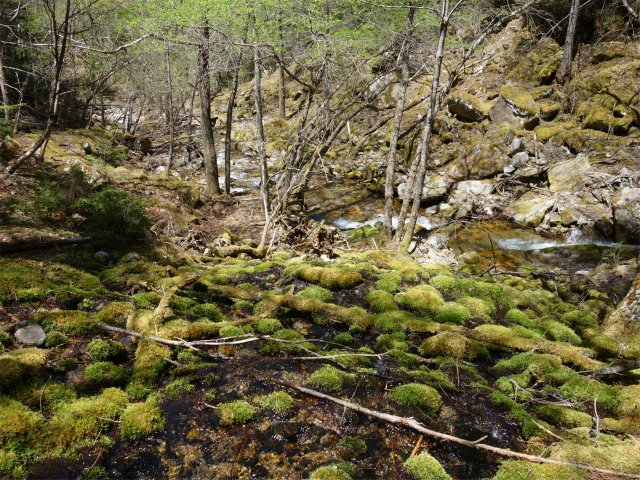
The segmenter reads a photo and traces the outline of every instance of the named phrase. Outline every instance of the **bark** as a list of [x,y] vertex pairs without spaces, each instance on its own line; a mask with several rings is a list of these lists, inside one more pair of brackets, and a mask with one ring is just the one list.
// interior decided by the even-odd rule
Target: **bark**
[[[437,97],[440,80],[441,70],[444,57],[444,49],[451,12],[449,6],[449,0],[443,0],[438,45],[436,52],[435,64],[431,88],[429,108],[427,113],[427,117],[421,141],[420,161],[417,167],[417,175],[414,182],[413,189],[413,203],[408,225],[405,231],[402,241],[402,247],[407,248],[411,241],[416,224],[421,201],[423,184],[427,166],[427,161],[429,157],[430,140],[437,109]],[[403,225],[399,223],[398,230],[402,229]]]
[[281,65],[278,68],[278,94],[279,118],[286,121],[286,115],[285,92],[285,81],[284,70]]
[[165,52],[167,71],[168,93],[168,109],[167,116],[169,124],[170,133],[168,159],[167,157],[165,176],[169,176],[174,154],[174,133],[175,135],[174,127],[173,106],[173,102],[172,81],[169,48],[168,44]]
[[264,247],[269,226],[270,206],[268,180],[267,158],[265,148],[265,143],[262,112],[261,79],[261,64],[257,42],[254,47],[254,91],[256,115],[256,131],[257,129],[256,145],[260,163],[261,183],[260,189],[261,195],[263,213],[265,217],[265,224],[259,249]]
[[637,20],[640,19],[639,14],[629,3],[628,0],[622,0],[622,2],[625,7],[631,16]]
[[201,43],[198,48],[198,67],[201,121],[201,129],[206,182],[207,188],[206,192],[210,195],[221,195],[218,176],[217,158],[213,133],[213,125],[211,119],[211,87],[209,67],[209,38],[210,34],[208,25],[205,21],[204,24],[200,29]]
[[[0,42],[0,91],[2,98],[3,105],[7,108],[10,104],[10,99],[8,93],[8,89],[4,69],[3,46],[3,42]],[[10,120],[10,112],[8,108],[4,110],[4,118],[7,122]]]
[[225,156],[224,160],[225,170],[225,193],[230,196],[231,174],[230,176],[231,168],[231,135],[233,119],[233,110],[238,88],[240,67],[242,64],[242,59],[243,53],[241,50],[238,60],[238,68],[234,71],[233,82],[227,107],[226,116],[225,145]]
[[570,74],[573,55],[573,48],[580,5],[580,0],[572,0],[572,4],[570,13],[566,39],[564,49],[562,65],[561,66],[559,79],[562,81]]
[[386,237],[390,239],[392,235],[393,195],[393,184],[395,179],[396,157],[397,144],[401,126],[406,97],[406,93],[410,77],[409,66],[409,53],[415,8],[410,6],[407,18],[407,25],[405,35],[400,54],[402,77],[399,95],[397,102],[395,115],[388,153],[385,189],[385,206],[383,226],[383,231]]

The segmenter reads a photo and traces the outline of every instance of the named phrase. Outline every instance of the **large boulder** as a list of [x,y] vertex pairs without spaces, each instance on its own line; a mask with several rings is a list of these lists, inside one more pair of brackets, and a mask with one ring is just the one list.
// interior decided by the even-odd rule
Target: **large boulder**
[[640,188],[624,188],[612,201],[613,218],[615,241],[622,243],[640,243]]
[[518,223],[534,227],[539,225],[543,219],[546,213],[552,209],[555,203],[555,198],[545,196],[532,192],[527,192],[517,200],[513,202],[508,206],[507,213]]
[[457,89],[456,91],[452,92],[447,101],[447,105],[450,112],[455,115],[464,120],[474,122],[480,122],[488,117],[492,104],[476,97],[466,92]]
[[506,153],[494,145],[488,144],[480,144],[469,149],[460,157],[450,163],[446,168],[447,173],[452,176],[455,180],[474,179],[481,179],[490,178],[502,172],[504,167],[510,163],[510,159]]
[[[500,99],[491,113],[492,120],[502,123],[506,123],[516,127],[522,127],[528,130],[533,130],[540,122],[539,112],[540,108],[528,91],[523,88],[519,87],[505,85],[500,88]],[[510,109],[511,115],[508,112]]]
[[550,168],[548,172],[548,176],[551,190],[557,192],[567,192],[572,193],[582,191],[585,187],[588,176],[593,174],[593,170],[587,157],[579,156],[577,158],[557,164]]
[[[446,195],[451,182],[447,177],[436,174],[425,177],[422,193],[422,202],[429,203],[443,199]],[[406,183],[401,183],[397,189],[399,198],[404,198],[405,193],[407,188]]]

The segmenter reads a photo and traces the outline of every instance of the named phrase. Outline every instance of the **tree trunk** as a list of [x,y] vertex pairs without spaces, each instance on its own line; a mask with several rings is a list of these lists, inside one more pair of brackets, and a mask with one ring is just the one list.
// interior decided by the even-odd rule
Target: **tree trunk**
[[629,4],[628,0],[622,0],[622,2],[625,7],[631,16],[637,20],[640,20],[639,13]]
[[559,80],[562,81],[570,74],[573,55],[573,48],[580,6],[580,0],[572,0],[572,4],[570,13],[566,39],[564,48],[563,59],[560,71]]
[[261,86],[261,66],[259,54],[259,49],[256,41],[254,48],[254,91],[256,115],[256,128],[257,132],[256,143],[256,149],[258,152],[260,162],[261,184],[260,188],[262,203],[263,214],[265,215],[265,226],[262,237],[261,244],[263,248],[266,240],[266,235],[268,231],[270,208],[267,161],[263,125],[262,109]]
[[171,68],[169,51],[169,47],[167,43],[166,53],[165,51],[167,71],[168,91],[167,104],[168,114],[167,116],[169,124],[170,134],[168,158],[167,157],[165,176],[169,176],[174,154],[174,129],[173,106],[172,83]]
[[414,7],[409,7],[407,22],[407,26],[400,54],[402,77],[399,95],[397,102],[393,127],[391,136],[387,161],[387,165],[385,189],[385,207],[383,227],[383,232],[388,239],[391,239],[392,235],[393,199],[394,194],[393,189],[393,185],[395,178],[396,154],[398,139],[402,121],[407,89],[410,77],[409,66],[409,54],[415,9]]
[[[5,107],[9,107],[10,103],[7,84],[4,70],[3,47],[3,42],[0,42],[0,91],[2,98],[2,102]],[[7,122],[11,118],[9,109],[7,108],[4,111],[4,118]]]
[[282,120],[286,120],[286,115],[285,92],[285,79],[283,66],[279,65],[278,68],[278,95],[279,117]]
[[204,25],[200,28],[201,42],[198,49],[198,68],[200,103],[202,144],[205,167],[206,187],[207,194],[212,195],[221,195],[218,176],[217,158],[213,134],[213,125],[211,119],[211,87],[209,67],[209,25],[204,21]]
[[238,88],[240,67],[242,63],[243,52],[241,50],[238,61],[238,68],[234,71],[233,82],[227,107],[226,115],[225,146],[225,194],[230,195],[231,174],[230,176],[231,168],[231,146],[232,144],[231,135],[233,119],[233,110]]
[[[405,231],[402,240],[402,248],[408,248],[411,241],[417,220],[422,195],[422,191],[430,150],[430,142],[436,111],[437,113],[437,97],[444,54],[444,48],[450,17],[449,4],[449,0],[443,0],[438,46],[437,49],[432,83],[431,87],[429,108],[425,125],[421,141],[420,161],[417,167],[417,174],[413,188],[413,203],[408,225]],[[398,231],[404,226],[399,223]]]

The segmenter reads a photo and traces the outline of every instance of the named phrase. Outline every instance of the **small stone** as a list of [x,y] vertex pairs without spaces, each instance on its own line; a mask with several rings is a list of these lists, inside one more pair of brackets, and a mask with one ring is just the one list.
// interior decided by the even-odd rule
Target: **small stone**
[[37,324],[32,324],[22,328],[16,330],[15,334],[15,338],[21,343],[27,346],[35,346],[37,347],[43,345],[46,339],[46,334],[41,326]]
[[633,175],[633,173],[627,168],[625,167],[620,170],[620,176],[623,176],[628,177]]
[[515,167],[511,165],[510,165],[503,167],[503,172],[506,173],[513,173],[515,171]]
[[109,255],[107,252],[101,251],[97,251],[94,256],[95,260],[102,264],[104,264],[108,263],[109,259]]
[[4,186],[7,187],[13,186],[14,184],[14,182],[13,181],[9,179],[4,182]]
[[92,154],[92,149],[91,145],[87,142],[83,144],[83,149],[86,155],[88,155]]
[[516,168],[519,168],[525,166],[529,161],[529,156],[527,152],[519,152],[515,154],[514,155],[512,159],[512,166]]
[[443,249],[447,247],[449,241],[450,235],[446,233],[438,233],[430,235],[426,240],[426,243],[432,247],[438,249]]
[[511,143],[509,150],[509,155],[512,156],[519,153],[523,152],[525,149],[524,145],[521,139],[519,138],[514,138]]

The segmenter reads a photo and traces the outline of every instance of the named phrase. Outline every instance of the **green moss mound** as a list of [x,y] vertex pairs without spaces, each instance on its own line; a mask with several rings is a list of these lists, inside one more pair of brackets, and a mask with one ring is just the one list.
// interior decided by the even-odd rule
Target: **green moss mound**
[[454,332],[442,332],[425,340],[420,347],[420,352],[427,357],[436,357],[440,356],[445,357],[472,359],[477,355],[478,351],[476,344],[462,335]]
[[91,341],[87,346],[87,352],[90,354],[94,361],[107,361],[118,362],[124,359],[126,355],[126,351],[121,343],[110,339],[106,340],[97,339]]
[[334,295],[330,291],[325,288],[320,287],[316,285],[311,285],[297,294],[302,297],[320,301],[325,303],[329,303],[334,301]]
[[435,288],[425,285],[421,285],[409,289],[405,292],[396,294],[395,299],[397,303],[419,313],[424,316],[434,316],[440,308],[445,304],[444,300],[439,292]]
[[290,395],[285,392],[278,391],[280,392],[274,392],[266,396],[262,397],[260,401],[260,405],[262,408],[269,409],[277,413],[283,414],[287,413],[293,404],[293,399]]
[[45,350],[34,348],[27,348],[14,351],[0,355],[0,387],[2,391],[6,391],[20,382],[32,377],[40,375],[44,370],[46,364],[50,354]]
[[394,311],[398,310],[398,306],[394,303],[393,296],[389,292],[382,290],[374,290],[366,295],[365,299],[370,305],[373,310],[379,312],[387,312]]
[[428,452],[424,451],[419,454],[408,459],[404,464],[405,469],[410,472],[413,476],[419,480],[451,480],[451,478],[446,472],[440,463],[432,456]]
[[389,398],[396,403],[403,406],[413,406],[426,415],[430,415],[434,413],[439,409],[442,402],[440,396],[436,390],[430,386],[414,383],[396,387],[394,391],[389,394]]
[[343,372],[330,365],[325,365],[313,373],[310,377],[308,383],[313,387],[322,389],[328,392],[338,392],[342,387],[344,381],[351,381],[355,379],[355,375]]
[[226,426],[236,423],[244,424],[251,420],[255,413],[255,408],[246,401],[238,400],[233,402],[221,404],[218,406],[219,410],[218,411],[220,418],[220,424]]
[[353,436],[346,436],[340,440],[337,445],[340,447],[346,448],[356,453],[364,453],[367,449],[366,442],[360,438]]
[[147,401],[140,403],[130,404],[124,411],[121,416],[120,432],[124,441],[136,441],[145,438],[154,433],[162,430],[165,425],[165,420],[164,415],[156,399],[150,397]]
[[326,466],[320,467],[312,472],[309,478],[312,480],[352,480],[353,477],[347,472],[341,469],[339,465],[332,465],[330,466]]
[[335,268],[316,267],[307,265],[301,268],[296,271],[296,276],[301,279],[313,284],[330,289],[349,289],[363,282],[364,280],[361,274],[355,271],[346,271],[341,269]]
[[257,334],[270,335],[282,329],[283,328],[282,324],[278,319],[272,318],[265,318],[254,322],[253,327]]
[[472,317],[472,315],[466,307],[455,302],[447,302],[439,308],[435,315],[434,320],[440,323],[456,324],[460,325],[464,324],[466,320]]
[[93,362],[85,368],[85,378],[88,383],[98,387],[114,387],[125,386],[129,378],[129,373],[127,369],[117,366],[110,362]]

